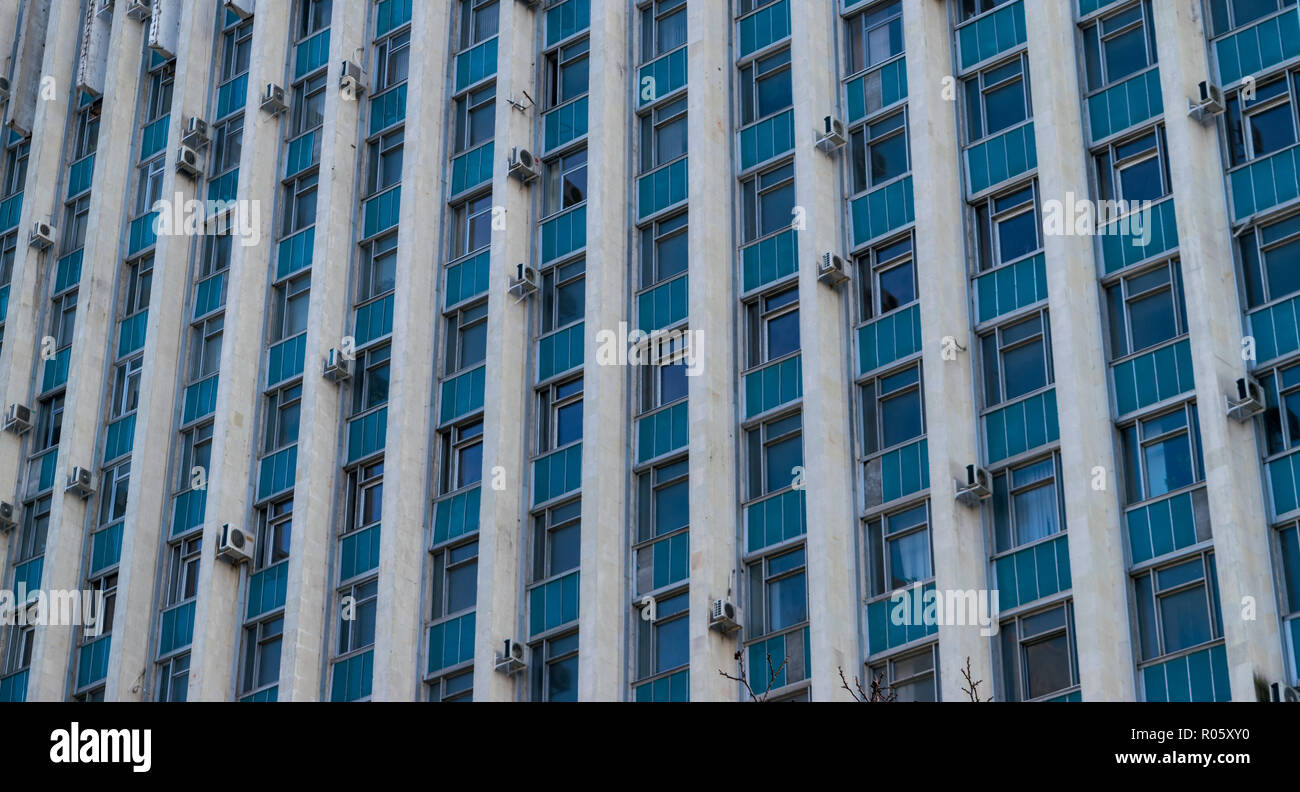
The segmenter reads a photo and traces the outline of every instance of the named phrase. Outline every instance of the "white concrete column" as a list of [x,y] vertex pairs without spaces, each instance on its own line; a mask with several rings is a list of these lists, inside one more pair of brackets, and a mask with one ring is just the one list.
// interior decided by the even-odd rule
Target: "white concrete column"
[[[690,560],[690,697],[692,701],[736,701],[737,685],[717,672],[736,673],[734,654],[740,647],[740,632],[725,636],[708,628],[712,600],[725,598],[738,562],[740,525],[737,456],[738,386],[737,363],[733,337],[737,300],[735,267],[721,264],[736,261],[733,204],[736,187],[732,172],[733,132],[730,81],[733,66],[729,46],[732,22],[730,3],[698,2],[688,3],[688,74],[689,202],[691,209],[688,230],[689,325],[696,345],[698,374],[688,379]],[[738,576],[731,600],[743,602]]]
[[333,653],[333,630],[339,614],[334,599],[340,503],[337,484],[340,479],[345,392],[321,376],[322,359],[350,331],[352,314],[348,275],[358,242],[359,203],[358,112],[356,100],[344,98],[338,86],[339,64],[364,45],[368,4],[334,3],[331,27],[319,185],[301,412],[305,419],[299,431],[293,521],[281,661],[282,701],[328,698],[329,660]]
[[373,692],[374,700],[419,700],[425,647],[424,617],[427,609],[420,578],[428,556],[426,527],[431,521],[431,450],[437,447],[431,423],[436,383],[434,336],[439,312],[429,307],[438,305],[439,252],[445,211],[442,196],[448,96],[444,70],[448,55],[451,7],[427,3],[413,5],[411,40],[422,44],[411,61],[406,110],[407,133],[404,153],[390,382],[385,484],[380,552],[379,613],[392,615],[377,624]]
[[[1180,253],[1207,487],[1232,700],[1256,700],[1260,685],[1285,678],[1271,566],[1269,514],[1262,501],[1265,493],[1253,424],[1240,424],[1226,417],[1224,395],[1235,392],[1235,380],[1248,372],[1242,356],[1242,320],[1234,273],[1234,244],[1228,211],[1217,123],[1205,127],[1185,116],[1186,97],[1197,97],[1198,82],[1212,78],[1199,4],[1156,4],[1154,11]],[[1254,601],[1253,618],[1245,618],[1247,598]]]
[[[276,202],[281,172],[282,120],[258,109],[261,90],[268,82],[283,83],[291,26],[289,4],[262,3],[255,18],[251,49],[261,57],[251,58],[245,107],[243,144],[236,196],[247,201],[260,222],[261,239],[255,246],[232,242],[226,294],[225,318],[213,432],[213,449],[208,473],[203,554],[201,558],[193,642],[189,700],[229,700],[235,693],[239,663],[238,651],[245,602],[239,570],[214,558],[218,530],[226,523],[254,531],[250,501],[258,474],[257,461],[262,445],[258,420],[262,389],[268,283],[275,263],[277,224]],[[165,531],[170,531],[170,514],[165,508],[162,515]],[[292,685],[291,681],[281,686],[285,699]],[[172,432],[173,443],[179,442],[179,433]],[[192,668],[202,665],[197,679]],[[195,104],[205,112],[209,105]]]
[[808,228],[798,234],[800,333],[803,374],[803,441],[806,494],[808,611],[811,624],[808,666],[813,700],[828,701],[843,697],[839,671],[858,668],[861,659],[853,625],[858,624],[861,604],[856,578],[855,547],[856,518],[853,495],[854,454],[851,429],[847,290],[832,290],[818,281],[818,263],[825,250],[840,251],[845,209],[835,190],[826,188],[839,182],[839,161],[814,147],[824,117],[837,108],[837,70],[827,68],[827,53],[835,53],[835,26],[840,24],[834,4],[813,3],[791,10],[796,188],[796,204],[804,210]]
[[[46,591],[80,589],[87,511],[94,498],[85,501],[63,492],[68,472],[73,465],[95,470],[105,366],[111,364],[110,344],[116,339],[115,282],[121,266],[119,252],[124,218],[120,200],[94,200],[88,221],[68,379],[41,585]],[[33,321],[27,327],[38,327],[31,352],[38,350],[50,324],[36,325],[36,308],[44,308],[63,243],[63,188],[67,165],[62,146],[74,92],[75,70],[80,44],[81,10],[77,4],[52,3],[41,76],[53,78],[56,89],[51,100],[38,97],[18,244],[25,247],[28,231],[35,220],[49,220],[56,229],[55,245],[43,254],[27,248],[23,292],[33,295],[32,313],[23,310],[10,321]],[[111,108],[106,100],[99,139],[106,144],[96,156],[95,197],[114,195],[131,176],[125,165],[136,118],[133,78],[120,68],[109,76],[109,92],[129,88],[128,98]],[[50,625],[36,629],[27,700],[62,700],[67,696],[69,663],[76,638],[76,627]],[[141,45],[138,23],[116,18],[112,38],[119,47],[138,52]],[[34,390],[38,390],[43,363],[37,359]],[[17,338],[5,344],[7,353],[24,342]],[[39,281],[41,293],[25,291]],[[43,270],[47,276],[39,279],[35,270]]]
[[[964,481],[966,464],[979,464],[977,404],[973,391],[975,338],[972,332],[964,231],[960,220],[965,209],[962,197],[961,143],[957,134],[955,103],[944,96],[945,80],[951,76],[951,31],[947,4],[920,1],[905,7],[904,25],[912,170],[915,185],[952,185],[952,189],[915,189],[914,214],[917,219],[914,242],[922,332],[924,400],[930,469],[930,527],[935,581],[937,590],[981,590],[991,587],[981,511],[955,501],[956,481]],[[965,701],[961,672],[969,658],[974,680],[989,680],[982,691],[996,690],[989,642],[975,625],[938,625],[941,698],[946,701]],[[944,358],[944,338],[950,338],[966,351]]]
[[[508,100],[535,86],[536,18],[522,3],[501,3],[497,63],[495,147],[497,158],[492,184],[495,217],[504,219],[503,229],[495,222],[490,250],[489,305],[486,372],[476,629],[474,659],[474,699],[480,701],[511,701],[525,694],[526,674],[507,676],[493,671],[493,655],[502,650],[504,640],[527,641],[523,604],[523,555],[528,547],[527,501],[531,480],[526,429],[530,387],[528,360],[533,356],[527,302],[518,302],[507,294],[507,283],[517,264],[531,261],[531,239],[537,228],[532,220],[533,191],[541,185],[526,186],[508,177],[506,165],[510,148],[533,139],[533,115],[513,110]],[[504,488],[493,487],[497,467],[504,470]]]
[[623,3],[592,3],[588,162],[585,344],[580,575],[580,612],[578,694],[582,701],[612,701],[626,698],[625,629],[629,615],[627,583],[629,573],[627,516],[631,435],[628,426],[627,367],[599,365],[597,335],[603,330],[617,332],[619,322],[627,320],[628,290],[628,216],[627,191],[630,118],[628,68],[629,8]]
[[[1050,321],[1059,423],[1062,430],[1061,454],[1074,601],[1075,635],[1079,637],[1079,674],[1084,700],[1132,700],[1135,696],[1133,654],[1128,617],[1128,584],[1114,451],[1114,439],[1093,238],[1084,236],[1044,235]],[[1079,85],[1073,8],[1068,4],[1026,2],[1025,7],[1041,198],[1069,205],[1066,195],[1087,196],[1089,184]],[[1105,468],[1106,490],[1093,490],[1093,469]]]

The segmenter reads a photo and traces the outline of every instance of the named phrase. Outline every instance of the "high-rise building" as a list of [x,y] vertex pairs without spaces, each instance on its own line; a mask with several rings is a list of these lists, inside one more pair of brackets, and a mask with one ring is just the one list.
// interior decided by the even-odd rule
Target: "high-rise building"
[[849,700],[855,678],[867,697],[965,700],[966,669],[995,700],[1253,700],[1300,686],[1300,16],[1296,0],[8,0],[0,4],[0,41],[9,41],[0,144],[0,700]]

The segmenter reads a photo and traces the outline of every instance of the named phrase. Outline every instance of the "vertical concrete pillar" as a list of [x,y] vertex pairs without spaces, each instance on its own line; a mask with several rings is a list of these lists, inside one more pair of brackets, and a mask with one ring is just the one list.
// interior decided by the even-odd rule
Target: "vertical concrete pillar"
[[629,207],[626,201],[629,151],[628,5],[617,3],[597,3],[592,5],[589,123],[591,130],[588,153],[586,304],[582,476],[578,695],[581,700],[622,700],[626,689],[624,628],[629,617],[627,499],[631,440],[628,427],[627,367],[598,363],[597,340],[602,329],[615,332],[627,316]]
[[808,665],[813,700],[827,701],[842,697],[839,669],[857,669],[861,659],[853,625],[858,624],[861,602],[856,579],[856,518],[853,494],[854,455],[850,414],[848,307],[845,290],[833,290],[819,282],[817,265],[826,250],[840,251],[845,206],[831,186],[840,181],[839,162],[814,147],[823,118],[837,108],[837,70],[827,68],[827,54],[836,52],[834,35],[839,20],[834,4],[816,3],[803,6],[791,13],[796,188],[796,205],[802,208],[808,228],[798,234],[800,321],[803,375],[803,438],[807,515],[807,578],[811,644]]
[[[950,18],[946,4],[928,2],[911,4],[904,9],[911,161],[916,185],[952,185],[951,189],[915,189],[914,215],[917,219],[914,242],[922,331],[924,400],[930,471],[930,526],[935,580],[938,591],[989,589],[988,556],[980,510],[955,501],[956,482],[964,481],[966,464],[979,464],[977,405],[973,388],[975,338],[971,331],[967,259],[964,245],[961,154],[954,100],[944,93],[952,74]],[[964,701],[962,671],[969,657],[973,679],[990,680],[981,691],[995,691],[989,639],[980,635],[979,626],[942,624],[938,627],[941,698],[946,701]],[[947,337],[964,350],[944,358]]]
[[[1226,418],[1224,394],[1235,393],[1235,380],[1248,372],[1242,353],[1241,306],[1235,285],[1232,225],[1228,212],[1217,123],[1204,126],[1185,116],[1186,98],[1195,97],[1199,81],[1214,80],[1205,43],[1205,30],[1199,4],[1157,4],[1154,8],[1161,82],[1166,111],[1166,127],[1185,296],[1211,522],[1216,556],[1221,607],[1232,700],[1254,700],[1265,692],[1260,687],[1285,677],[1271,567],[1269,515],[1260,494],[1265,493],[1253,424],[1241,424]],[[1245,618],[1248,601],[1253,603],[1253,618]]]
[[[261,242],[248,246],[237,239],[232,245],[227,285],[224,329],[213,431],[213,449],[207,483],[205,538],[199,576],[191,666],[203,666],[197,678],[191,670],[189,700],[226,700],[236,693],[244,599],[240,595],[240,575],[236,569],[214,559],[216,533],[226,522],[253,531],[251,500],[257,477],[257,459],[262,449],[259,419],[265,352],[267,293],[279,229],[275,211],[281,171],[282,119],[259,110],[259,97],[266,83],[283,84],[291,34],[290,4],[262,3],[255,18],[251,48],[261,56],[250,60],[244,122],[244,133],[237,196],[248,202],[260,225]],[[286,701],[293,686],[293,676],[280,688]],[[170,513],[163,509],[164,532],[169,530]]]
[[[688,76],[689,202],[692,211],[688,228],[689,321],[699,374],[688,379],[690,557],[689,624],[691,668],[690,693],[691,701],[735,701],[738,687],[717,672],[735,673],[734,653],[740,649],[740,633],[725,636],[708,628],[712,600],[726,598],[737,568],[739,530],[737,451],[739,411],[734,328],[737,300],[735,267],[723,263],[735,261],[733,200],[737,188],[732,174],[733,130],[730,84],[733,67],[730,47],[732,19],[729,3],[692,2],[688,6]],[[729,598],[739,604],[743,599],[738,576]]]
[[[474,678],[475,700],[496,701],[514,700],[523,692],[524,675],[507,676],[493,671],[493,658],[507,640],[525,641],[523,617],[523,555],[527,549],[528,450],[526,428],[529,399],[528,363],[531,343],[528,302],[518,302],[507,294],[507,281],[518,263],[531,261],[533,189],[507,176],[507,155],[512,147],[532,140],[533,114],[514,110],[507,100],[522,99],[522,91],[533,93],[536,50],[536,17],[521,3],[500,4],[495,141],[498,156],[492,184],[494,218],[489,267],[489,307],[485,401]],[[495,486],[500,479],[505,485],[499,490]]]
[[[1061,453],[1074,600],[1075,634],[1080,637],[1079,673],[1084,700],[1132,700],[1134,696],[1134,668],[1128,614],[1128,588],[1109,393],[1093,238],[1085,236],[1044,235],[1050,321],[1059,421],[1062,431]],[[1067,195],[1088,196],[1089,185],[1076,55],[1076,36],[1072,4],[1026,2],[1025,8],[1041,199],[1067,202]],[[1097,466],[1105,469],[1106,489],[1096,491],[1091,483]]]
[[425,528],[431,511],[431,453],[437,444],[430,424],[435,397],[434,336],[439,312],[428,307],[440,305],[439,286],[442,219],[446,214],[442,199],[442,180],[447,124],[447,82],[444,78],[452,8],[428,3],[413,6],[411,39],[422,44],[411,61],[406,111],[408,133],[404,150],[387,438],[385,457],[388,475],[385,484],[380,553],[379,612],[392,615],[377,624],[373,692],[374,700],[408,700],[419,697],[426,603],[422,600],[421,573],[428,555]]
[[[122,226],[121,201],[100,201],[89,217],[62,426],[41,584],[45,591],[79,589],[88,502],[63,491],[69,469],[75,465],[94,469],[104,370],[109,361],[108,339],[115,336],[114,291]],[[48,327],[34,322],[49,295],[36,289],[48,289],[62,248],[63,192],[66,164],[62,144],[74,95],[75,70],[80,44],[81,10],[78,4],[53,3],[50,10],[41,76],[54,79],[51,99],[38,94],[18,244],[25,247],[33,221],[48,220],[56,229],[55,246],[42,254],[28,247],[25,252],[24,293],[32,297],[31,312],[24,306],[10,321],[33,321],[26,327],[39,327],[33,339],[14,338],[6,347],[30,344],[34,356]],[[62,700],[67,696],[69,665],[77,627],[50,625],[36,628],[27,701]],[[110,76],[113,90],[130,86],[129,98],[110,112],[106,101],[100,140],[120,140],[117,158],[111,153],[97,155],[95,181],[98,195],[112,194],[128,176],[120,172],[134,123],[134,81],[120,69]],[[141,42],[136,29],[117,30],[127,20],[115,20],[114,37],[119,46],[138,52]],[[37,391],[42,362],[36,361]],[[40,279],[37,270],[44,270],[50,277]]]

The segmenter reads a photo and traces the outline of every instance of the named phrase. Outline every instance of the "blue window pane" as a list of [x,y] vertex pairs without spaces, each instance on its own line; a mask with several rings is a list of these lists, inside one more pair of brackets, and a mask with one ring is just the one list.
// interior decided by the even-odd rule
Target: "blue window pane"
[[1036,212],[1026,212],[997,223],[1000,263],[1004,263],[1014,260],[1037,250],[1039,246],[1037,216]]
[[1178,651],[1211,640],[1211,630],[1205,590],[1201,585],[1160,599],[1162,626],[1166,653]]
[[447,613],[456,613],[474,606],[476,599],[477,563],[471,563],[450,570],[447,577],[448,593]]
[[577,695],[578,657],[575,656],[558,662],[551,663],[549,667],[549,676],[546,700],[554,702],[577,702]]
[[915,279],[913,273],[913,265],[910,261],[903,265],[882,271],[878,276],[880,308],[882,314],[913,302],[916,298]]
[[775,359],[796,351],[800,348],[799,319],[799,311],[794,311],[782,315],[768,321],[767,328],[768,359]]
[[1041,340],[1002,353],[1006,384],[1005,398],[1009,400],[1043,387],[1047,384],[1046,364]]
[[1123,200],[1131,202],[1138,201],[1153,201],[1165,196],[1164,182],[1160,157],[1152,157],[1122,169],[1120,173],[1120,184]]
[[1142,575],[1135,582],[1138,617],[1143,659],[1151,659],[1158,655],[1157,633],[1155,631],[1155,604],[1150,575]]
[[1275,299],[1300,290],[1300,239],[1267,251],[1264,256],[1264,263],[1271,297]]
[[551,535],[551,575],[556,575],[578,567],[580,562],[580,524],[573,524],[554,531]]
[[874,143],[870,146],[871,156],[871,184],[874,186],[906,173],[908,169],[907,146],[905,135],[896,135],[885,140]]
[[768,447],[766,472],[769,492],[784,488],[791,483],[793,475],[793,468],[802,466],[803,460],[801,436],[797,436],[775,443]]
[[1021,545],[1055,534],[1058,529],[1058,514],[1054,484],[1049,484],[1016,494],[1013,499],[1016,522],[1017,544]]
[[656,508],[655,535],[659,536],[685,527],[689,521],[689,486],[687,481],[683,481],[661,489],[656,492]]
[[656,627],[657,636],[655,666],[655,672],[660,673],[685,665],[689,662],[689,618],[679,618],[661,623]]
[[1029,697],[1039,697],[1070,686],[1071,682],[1068,652],[1068,641],[1066,635],[1062,634],[1049,640],[1030,644],[1024,647],[1024,655]]
[[807,618],[805,573],[801,573],[773,582],[769,588],[770,605],[769,624],[769,632],[778,631],[802,622]]
[[1129,302],[1133,341],[1133,351],[1141,350],[1174,337],[1178,333],[1172,292],[1167,290]]
[[1265,111],[1250,115],[1248,125],[1255,157],[1261,157],[1288,147],[1297,142],[1292,108],[1288,102]]
[[557,446],[561,447],[582,438],[583,422],[583,403],[580,401],[557,409]]
[[930,551],[927,531],[923,530],[889,541],[890,555],[890,587],[895,590],[919,581],[927,579],[931,576]]
[[883,447],[893,446],[919,436],[923,433],[922,421],[921,396],[919,390],[913,390],[901,396],[883,399],[880,404],[883,441]]
[[1019,80],[988,92],[985,96],[987,134],[992,135],[1026,120],[1027,115],[1023,80]]
[[1195,480],[1193,471],[1190,445],[1188,436],[1183,434],[1149,446],[1143,449],[1149,488],[1148,497],[1156,497],[1190,484]]
[[758,118],[763,118],[787,108],[793,104],[792,81],[792,72],[788,69],[769,77],[761,78],[757,82]]
[[[1108,40],[1104,45],[1107,76],[1110,82],[1118,81],[1148,66],[1147,59],[1145,33],[1143,27],[1140,26]],[[1134,7],[1134,11],[1140,16],[1140,7]]]

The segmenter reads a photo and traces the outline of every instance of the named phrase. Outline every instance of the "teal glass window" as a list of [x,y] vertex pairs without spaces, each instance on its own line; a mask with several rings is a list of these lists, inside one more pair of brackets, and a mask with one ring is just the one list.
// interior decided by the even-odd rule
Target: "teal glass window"
[[647,289],[687,271],[689,262],[688,239],[688,214],[684,212],[646,226],[641,232],[641,288]]
[[690,658],[689,643],[688,594],[684,591],[672,596],[662,597],[657,600],[654,607],[655,619],[649,620],[644,612],[637,613],[637,640],[636,679],[640,681],[687,666]]
[[1106,212],[1097,222],[1104,223],[1118,216],[1135,202],[1158,200],[1172,193],[1164,128],[1162,124],[1155,130],[1130,139],[1109,145],[1095,156],[1099,196],[1104,201],[1125,201],[1124,210],[1108,204],[1104,205]]
[[742,189],[744,242],[749,242],[772,233],[790,228],[794,220],[795,194],[794,167],[792,163],[770,169],[743,182]]
[[[254,568],[259,571],[289,558],[292,535],[293,501],[292,496],[269,504],[257,511],[257,532],[255,548]],[[209,439],[211,431],[209,424]]]
[[342,588],[339,592],[340,606],[340,615],[338,623],[339,637],[336,653],[341,656],[373,645],[376,625],[378,580],[372,579]]
[[1039,205],[1038,186],[1036,181],[1026,186],[1015,188],[1008,192],[979,201],[975,206],[975,225],[978,269],[983,271],[1014,262],[1040,251],[1042,246]]
[[684,337],[678,336],[666,341],[656,341],[653,354],[658,355],[651,364],[640,366],[642,379],[641,412],[648,412],[686,398],[688,391],[687,366],[683,359],[688,342]]
[[766,118],[793,106],[793,91],[790,50],[786,49],[774,54],[759,58],[741,67],[740,72],[740,113],[742,127]]
[[448,376],[468,369],[478,365],[486,359],[487,327],[488,306],[486,301],[454,311],[449,315],[445,357],[446,372]]
[[984,407],[991,408],[1043,388],[1054,381],[1048,315],[1043,311],[1000,327],[980,339],[983,377]]
[[260,622],[246,627],[244,631],[244,655],[241,694],[246,694],[278,684],[283,634],[283,616]]
[[359,415],[387,403],[389,394],[391,345],[386,344],[358,352],[354,364],[355,373],[352,379],[352,415]]
[[482,419],[462,423],[442,433],[442,470],[441,493],[445,494],[471,486],[481,481],[482,474],[483,434],[484,425]]
[[375,45],[376,69],[374,92],[379,93],[406,81],[409,73],[410,49],[410,31],[388,36]]
[[101,475],[100,490],[100,505],[98,525],[102,527],[124,519],[126,513],[131,464],[129,460],[123,463],[104,470]]
[[454,106],[455,120],[455,136],[453,140],[453,153],[458,154],[473,148],[492,139],[495,131],[495,122],[496,90],[494,84],[470,92],[456,99]]
[[298,440],[301,414],[302,385],[298,384],[276,390],[267,395],[267,416],[265,430],[264,453],[269,454],[295,444]]
[[1253,99],[1245,99],[1241,90],[1228,97],[1225,119],[1228,147],[1231,165],[1235,166],[1261,158],[1295,145],[1297,141],[1296,97],[1300,90],[1300,72],[1281,76],[1258,84]]
[[640,117],[640,173],[646,173],[687,154],[687,98],[684,97],[661,105]]
[[374,195],[401,182],[404,148],[404,130],[400,129],[380,136],[369,143],[367,157],[366,195]]
[[802,425],[801,414],[796,413],[766,421],[747,432],[748,494],[749,499],[756,499],[791,486],[795,476],[795,468],[803,466]]
[[[224,328],[224,316],[220,315],[196,323],[191,328],[191,345],[189,357],[189,381],[193,383],[212,375],[219,370]],[[295,310],[301,309],[305,314],[307,300],[303,298],[300,306],[295,303],[288,306]]]
[[925,433],[921,372],[919,363],[898,371],[870,378],[858,385],[862,416],[864,451],[870,455],[916,439]]
[[306,331],[308,314],[311,280],[310,271],[274,285],[272,296],[271,335],[270,341],[274,343],[297,335]]
[[1018,124],[1029,118],[1031,113],[1027,56],[1022,54],[1007,62],[981,70],[964,82],[964,95],[966,107],[966,129],[967,143],[972,144]]
[[937,644],[932,644],[920,650],[896,656],[868,666],[868,687],[873,681],[880,685],[881,700],[901,702],[934,702],[940,699],[935,671],[936,665]]
[[329,26],[332,10],[332,0],[299,0],[297,23],[297,37],[299,41],[305,39]]
[[[638,476],[637,525],[637,543],[643,544],[672,535],[687,528],[689,524],[689,498],[688,461],[682,459],[659,465]],[[654,589],[648,582],[653,569],[651,555],[645,547],[637,550],[638,592]]]
[[903,35],[902,2],[896,0],[862,12],[852,17],[846,22],[848,55],[847,74],[855,74],[864,69],[876,66],[902,53],[904,48]]
[[576,500],[547,509],[533,519],[532,564],[532,581],[537,584],[578,569],[580,561],[581,521],[581,500]]
[[1021,616],[1003,623],[1000,628],[1000,657],[1004,692],[1002,701],[1025,701],[1048,697],[1079,684],[1076,641],[1072,601],[1049,609]]
[[641,63],[648,62],[687,43],[687,0],[655,0],[641,9]]
[[538,454],[545,454],[580,441],[583,435],[583,378],[578,378],[550,385],[538,392]]
[[1254,308],[1290,295],[1300,291],[1300,215],[1293,216],[1262,226],[1257,226],[1239,237],[1239,241],[1246,300],[1249,307]]
[[197,536],[170,543],[167,549],[165,588],[163,594],[164,607],[170,607],[196,598],[202,546],[202,536]]
[[881,184],[904,174],[910,171],[906,115],[906,109],[886,118],[863,126],[852,132],[850,138],[852,161],[853,189],[856,193]]
[[488,194],[454,206],[452,210],[452,242],[451,259],[458,259],[488,247],[491,241],[492,205],[492,195]]
[[323,125],[327,83],[326,74],[320,74],[295,84],[297,99],[292,110],[292,121],[291,130],[294,137],[304,134]]
[[1059,456],[1055,455],[994,474],[992,484],[993,527],[995,552],[1003,553],[1058,533],[1065,529],[1064,500]]
[[444,676],[430,683],[428,690],[428,701],[435,702],[467,702],[472,700],[473,670],[470,670]]
[[383,487],[384,461],[380,461],[357,467],[348,472],[347,489],[344,519],[341,535],[345,536],[381,525],[383,516]]
[[870,587],[872,596],[882,596],[915,583],[927,581],[933,576],[932,551],[928,525],[928,502],[898,512],[873,519],[867,523],[867,544],[870,557]]
[[476,540],[450,547],[440,549],[433,554],[431,589],[432,595],[431,612],[435,622],[473,610],[476,604],[477,586],[478,544]]
[[358,285],[357,304],[364,303],[394,291],[395,281],[398,235],[393,233],[362,245],[362,258],[358,276]]
[[1297,0],[1210,0],[1209,4],[1213,35],[1218,36],[1245,26],[1285,8],[1295,6]]
[[533,701],[564,702],[577,702],[577,684],[579,660],[578,649],[578,634],[574,632],[568,635],[548,639],[533,647],[531,662],[531,697]]
[[577,205],[586,201],[587,185],[587,149],[580,149],[569,154],[554,159],[544,164],[544,215],[550,215]]
[[876,246],[858,257],[857,264],[859,313],[862,320],[869,320],[908,306],[917,300],[917,286],[912,237],[910,232],[905,238],[892,240]]
[[747,337],[750,368],[755,367],[797,351],[800,347],[798,284],[763,295],[747,305]]
[[585,313],[585,259],[577,260],[549,268],[542,275],[540,333],[546,334],[569,326],[584,319]]
[[1300,446],[1300,364],[1272,369],[1257,375],[1265,398],[1264,426],[1268,454],[1273,455]]
[[316,218],[319,176],[317,172],[294,179],[286,184],[284,209],[282,214],[281,237],[287,237],[315,223]]
[[1104,16],[1083,28],[1084,52],[1088,90],[1095,91],[1119,82],[1157,62],[1157,53],[1150,0],[1143,1]]
[[807,620],[806,567],[805,549],[801,546],[791,551],[765,557],[747,565],[746,572],[748,583],[749,601],[745,610],[746,626],[746,641],[794,627]]
[[1157,416],[1140,420],[1121,429],[1124,475],[1127,497],[1130,504],[1161,496],[1204,479],[1204,474],[1196,406],[1190,404]]
[[546,55],[545,96],[545,108],[550,109],[587,93],[589,88],[590,57],[589,59],[590,39],[585,38],[580,41],[552,50]]
[[1112,359],[1117,359],[1152,347],[1179,336],[1187,332],[1185,307],[1179,263],[1174,259],[1141,273],[1122,278],[1106,288],[1106,297]]
[[1013,0],[961,0],[960,15],[961,21],[965,21],[1003,5],[1015,1]]
[[1222,637],[1222,628],[1215,558],[1212,551],[1145,571],[1134,578],[1142,659],[1148,660],[1203,644]]
[[183,702],[187,700],[188,684],[190,661],[190,654],[187,652],[171,658],[164,662],[159,664],[157,689],[155,700],[161,702]]
[[464,50],[497,35],[499,22],[499,6],[496,0],[459,0],[459,48]]

